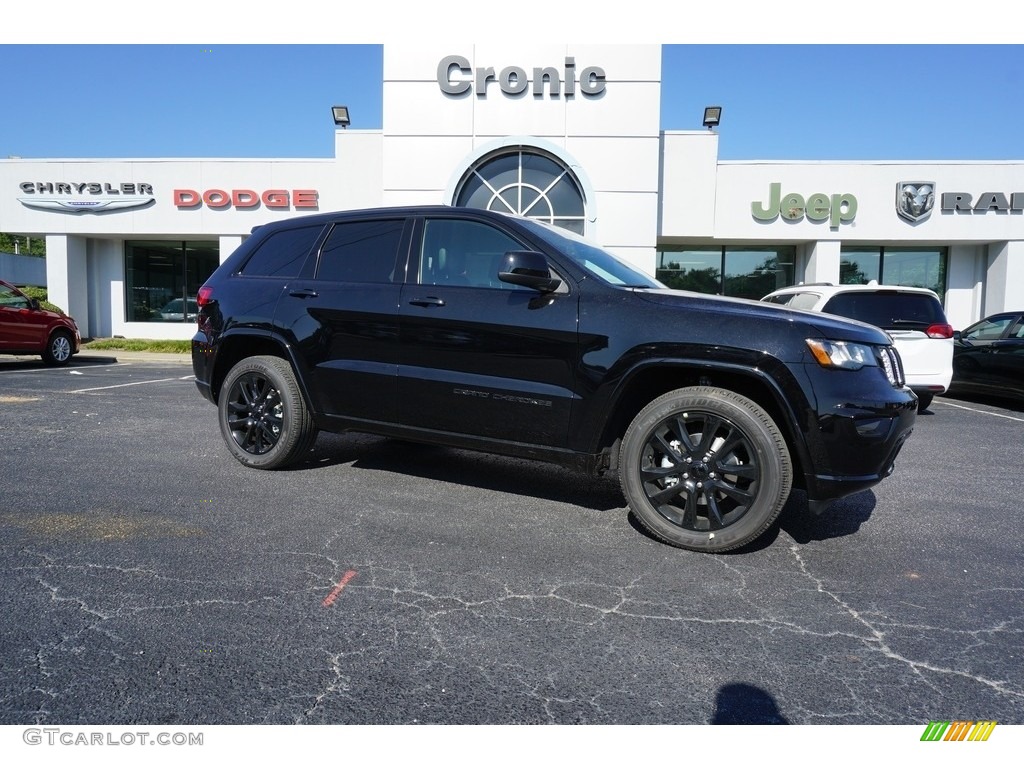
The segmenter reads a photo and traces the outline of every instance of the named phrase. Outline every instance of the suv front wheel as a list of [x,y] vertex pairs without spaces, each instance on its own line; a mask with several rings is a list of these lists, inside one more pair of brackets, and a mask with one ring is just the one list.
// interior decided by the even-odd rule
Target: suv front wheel
[[642,526],[656,538],[679,547],[704,552],[720,552],[737,548],[757,538],[777,519],[789,495],[793,479],[792,461],[785,440],[772,418],[754,401],[730,391],[711,387],[690,387],[669,392],[651,402],[632,420],[621,445],[619,467],[621,487],[628,503]]
[[316,438],[317,430],[298,386],[293,372],[287,361],[273,356],[254,356],[242,360],[230,370],[224,382],[218,404],[219,421],[222,434],[231,453],[244,465],[261,469],[278,469],[292,463],[309,450]]

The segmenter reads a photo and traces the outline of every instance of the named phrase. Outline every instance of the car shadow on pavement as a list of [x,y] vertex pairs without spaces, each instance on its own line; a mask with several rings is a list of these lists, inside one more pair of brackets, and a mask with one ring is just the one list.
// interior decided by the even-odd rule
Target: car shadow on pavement
[[[356,433],[320,433],[309,458],[281,471],[306,471],[344,464],[360,469],[380,471],[569,504],[596,511],[624,510],[627,506],[615,473],[597,477],[546,463]],[[808,511],[806,495],[794,490],[774,525],[754,542],[724,554],[741,554],[770,546],[782,530],[800,544],[854,534],[869,518],[876,504],[874,492],[866,491],[835,501],[819,516]],[[651,536],[630,511],[629,524],[645,536]]]
[[282,471],[298,471],[348,463],[358,469],[390,472],[430,480],[566,503],[597,511],[623,509],[626,505],[614,472],[600,478],[543,462],[353,433],[335,434],[321,432],[309,459]]
[[872,490],[867,490],[834,501],[819,515],[812,514],[807,507],[806,496],[801,492],[795,492],[780,516],[780,528],[798,543],[802,544],[855,534],[870,517],[877,503],[877,498]]

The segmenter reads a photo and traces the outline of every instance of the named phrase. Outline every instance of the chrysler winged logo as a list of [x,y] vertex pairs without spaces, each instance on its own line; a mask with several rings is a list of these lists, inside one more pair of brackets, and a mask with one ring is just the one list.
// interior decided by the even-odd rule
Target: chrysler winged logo
[[935,200],[935,182],[927,181],[915,181],[911,182],[898,182],[896,192],[896,208],[899,216],[912,223],[916,223],[927,218],[933,209]]
[[56,197],[18,198],[24,206],[45,210],[67,211],[77,213],[90,212],[109,211],[143,207],[153,202],[154,198],[150,196],[135,196],[131,197],[105,198],[60,198]]

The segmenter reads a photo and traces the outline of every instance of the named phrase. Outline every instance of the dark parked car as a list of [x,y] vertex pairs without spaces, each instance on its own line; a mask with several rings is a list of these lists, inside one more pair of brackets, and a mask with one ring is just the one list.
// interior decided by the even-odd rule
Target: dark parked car
[[76,322],[66,314],[42,308],[38,300],[26,295],[12,284],[0,279],[0,354],[27,355],[40,355],[47,364],[55,366],[65,365],[80,350],[81,338]]
[[954,334],[954,346],[952,391],[958,393],[971,393],[1007,397],[1024,398],[1024,311],[995,314],[986,318]]
[[219,425],[229,451],[246,466],[273,470],[305,458],[319,430],[362,432],[543,460],[594,473],[617,471],[626,500],[642,525],[656,537],[677,546],[707,552],[731,550],[755,539],[774,522],[794,487],[805,489],[813,512],[837,497],[869,488],[892,472],[896,455],[913,429],[917,400],[904,382],[899,356],[882,330],[829,315],[798,312],[775,305],[671,290],[579,236],[530,220],[475,209],[420,207],[319,214],[258,227],[198,291],[199,317],[191,351],[197,387],[218,409]]

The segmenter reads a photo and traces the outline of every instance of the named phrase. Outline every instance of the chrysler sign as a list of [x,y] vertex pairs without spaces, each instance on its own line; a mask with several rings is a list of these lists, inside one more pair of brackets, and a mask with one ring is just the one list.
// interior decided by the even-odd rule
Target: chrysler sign
[[153,186],[147,183],[124,182],[120,183],[100,182],[26,182],[19,184],[20,191],[27,196],[17,198],[26,207],[72,213],[90,213],[109,212],[143,207],[154,203]]

